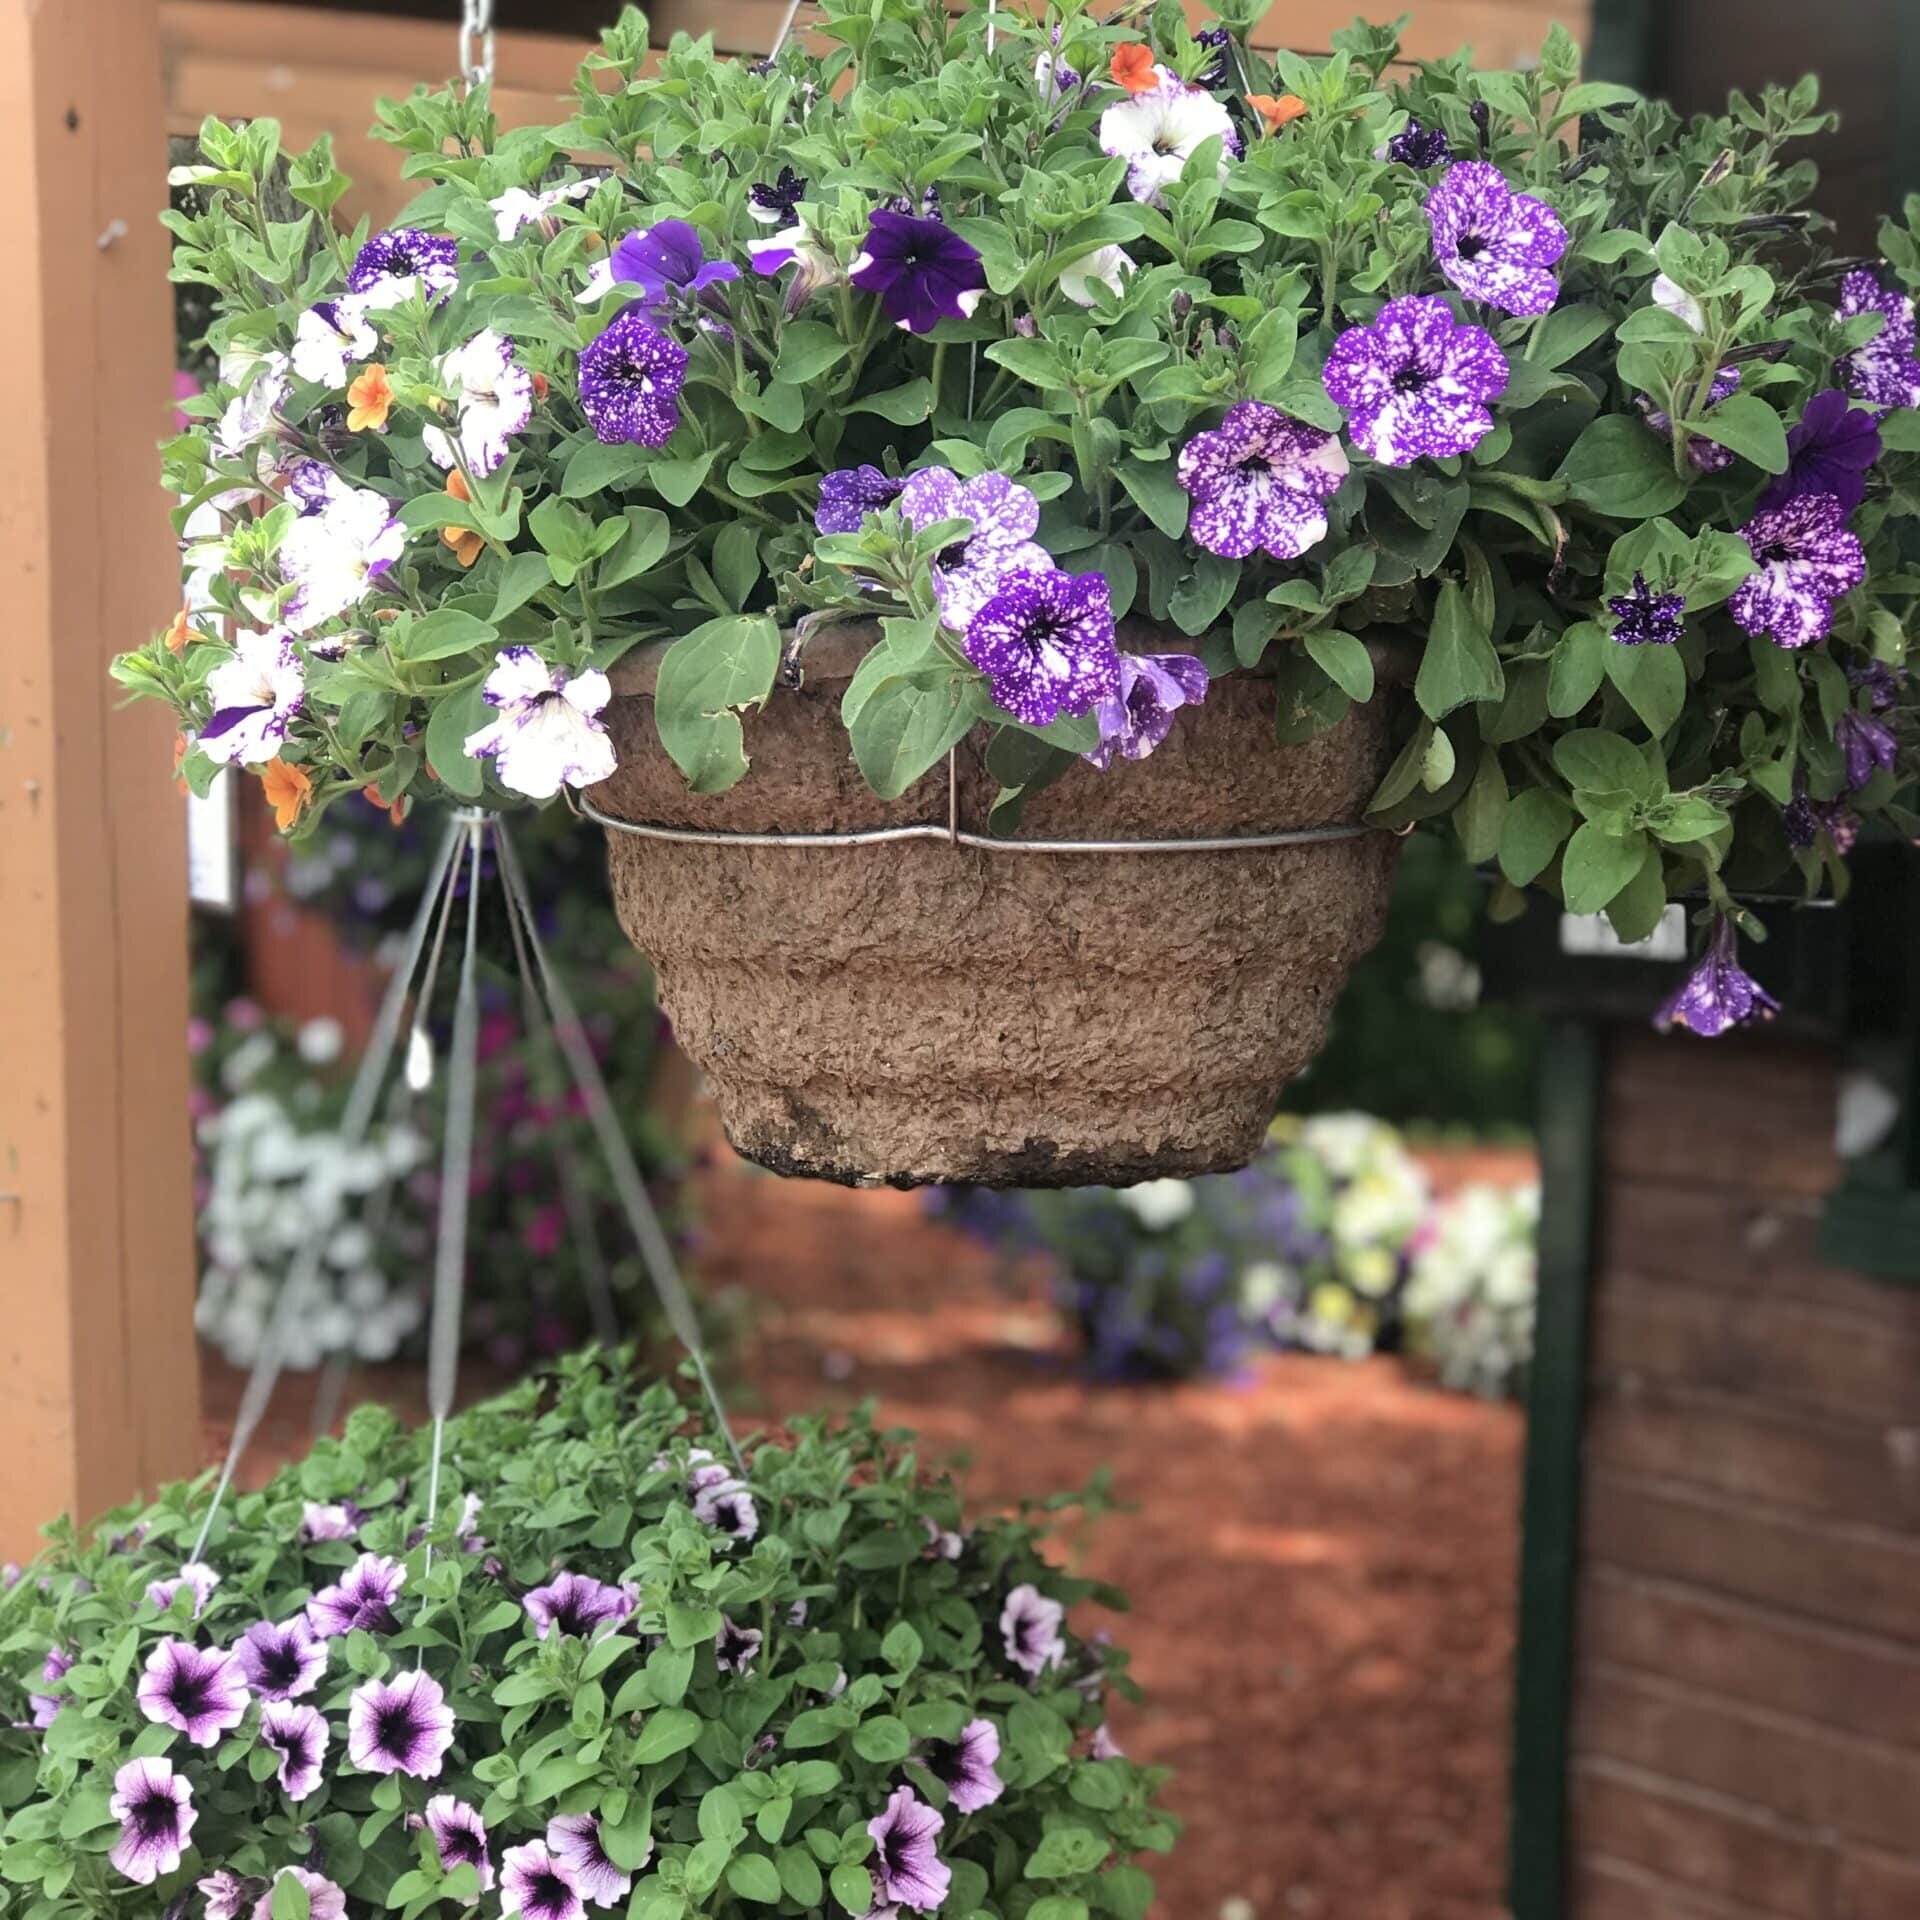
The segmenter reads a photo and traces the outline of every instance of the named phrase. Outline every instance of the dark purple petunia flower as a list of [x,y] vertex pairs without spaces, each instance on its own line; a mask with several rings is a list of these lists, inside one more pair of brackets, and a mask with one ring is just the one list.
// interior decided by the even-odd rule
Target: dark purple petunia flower
[[[1689,432],[1687,443],[1687,458],[1696,471],[1707,473],[1722,471],[1731,465],[1735,456],[1732,450],[1700,434]],[[1709,386],[1703,406],[1709,410],[1741,387],[1742,375],[1738,366],[1721,366]],[[1672,417],[1646,394],[1636,396],[1636,403],[1650,430],[1661,437],[1671,439]]]
[[740,1627],[723,1613],[721,1626],[714,1643],[716,1667],[722,1673],[746,1674],[757,1657],[764,1635],[757,1629]]
[[1094,709],[1102,734],[1097,747],[1081,757],[1102,771],[1110,766],[1116,753],[1128,760],[1144,759],[1167,739],[1178,707],[1203,702],[1210,682],[1206,667],[1197,657],[1182,654],[1120,655],[1120,686],[1116,693],[1099,701]]
[[1790,847],[1802,851],[1813,848],[1822,832],[1828,836],[1836,853],[1843,857],[1849,853],[1857,839],[1860,826],[1859,816],[1840,802],[1817,802],[1800,793],[1782,809],[1781,819],[1783,831]]
[[1886,288],[1876,272],[1858,268],[1844,277],[1837,311],[1843,320],[1868,313],[1880,313],[1885,323],[1873,338],[1835,362],[1835,374],[1854,396],[1874,408],[1920,407],[1920,359],[1916,359],[1916,317],[1912,297]]
[[1437,262],[1443,275],[1464,294],[1512,314],[1530,316],[1547,312],[1558,297],[1558,281],[1551,270],[1568,247],[1568,231],[1553,210],[1532,196],[1515,193],[1497,167],[1482,161],[1464,161],[1449,167],[1428,195],[1426,206]]
[[264,1702],[286,1701],[316,1689],[329,1661],[326,1642],[315,1634],[305,1614],[296,1614],[284,1623],[262,1621],[249,1628],[232,1649],[253,1692]]
[[1410,117],[1405,128],[1386,142],[1378,156],[1422,171],[1441,164],[1451,158],[1451,151],[1444,132],[1437,128],[1423,127],[1418,120]]
[[1243,558],[1261,549],[1280,559],[1297,558],[1327,534],[1325,504],[1346,478],[1350,463],[1336,436],[1292,419],[1264,402],[1246,399],[1229,409],[1218,428],[1194,435],[1179,452],[1178,482],[1192,497],[1189,531],[1199,546],[1224,557]]
[[[625,1901],[631,1891],[632,1875],[614,1864],[601,1845],[599,1819],[591,1814],[555,1817],[548,1825],[545,1842],[550,1856],[568,1872],[584,1902],[610,1908]],[[647,1858],[652,1854],[649,1840]]]
[[[31,1726],[39,1731],[48,1728],[66,1700],[64,1695],[52,1693],[29,1693],[29,1705],[32,1711]],[[40,1670],[42,1681],[50,1687],[58,1684],[75,1663],[75,1657],[57,1643],[49,1646]]]
[[1061,715],[1087,715],[1099,700],[1119,693],[1122,678],[1106,575],[1017,572],[1008,575],[968,624],[962,644],[967,658],[987,675],[994,702],[1026,725],[1045,725]]
[[643,312],[628,308],[579,354],[579,396],[582,410],[602,443],[665,446],[680,422],[678,400],[688,360],[685,349],[649,324]]
[[405,1582],[405,1569],[399,1561],[372,1553],[362,1553],[337,1584],[317,1592],[306,1604],[306,1617],[314,1633],[322,1640],[346,1634],[356,1628],[379,1634],[395,1632],[400,1624],[392,1606]]
[[108,1853],[111,1863],[126,1879],[145,1886],[177,1870],[198,1812],[192,1807],[190,1783],[164,1757],[135,1759],[117,1768],[107,1811],[122,1824],[120,1834]]
[[1214,49],[1216,57],[1200,70],[1196,77],[1197,85],[1211,89],[1219,89],[1229,84],[1231,69],[1227,53],[1231,40],[1230,30],[1223,24],[1197,31],[1193,37],[1196,43]]
[[529,1591],[522,1600],[525,1611],[535,1624],[537,1638],[545,1639],[550,1631],[581,1639],[595,1638],[617,1629],[635,1610],[636,1596],[586,1575],[563,1571],[547,1584]]
[[875,1889],[875,1908],[892,1903],[925,1912],[938,1908],[948,1894],[952,1872],[938,1857],[936,1837],[945,1825],[943,1814],[920,1800],[910,1787],[902,1786],[891,1794],[884,1812],[869,1821],[867,1831],[876,1844],[871,1863]]
[[856,468],[833,471],[822,476],[815,518],[816,530],[822,534],[858,533],[868,513],[884,509],[900,497],[906,480],[889,476],[875,466],[864,464]]
[[1060,1602],[1045,1596],[1030,1582],[1011,1589],[999,1620],[1007,1660],[1033,1678],[1060,1663],[1066,1651],[1063,1634],[1064,1608]]
[[1507,362],[1489,333],[1457,321],[1445,300],[1435,296],[1408,296],[1388,302],[1371,326],[1355,326],[1339,334],[1323,368],[1323,383],[1330,396],[1347,412],[1349,434],[1362,451],[1386,466],[1408,466],[1421,457],[1438,458],[1469,451],[1494,426],[1486,403],[1506,389],[1509,377]]
[[360,249],[349,272],[348,290],[355,294],[372,294],[377,297],[368,305],[385,305],[408,296],[416,282],[432,302],[451,294],[458,280],[458,251],[456,241],[450,236],[405,228],[376,233]]
[[555,1858],[546,1843],[532,1842],[505,1850],[500,1875],[501,1909],[503,1915],[522,1914],[526,1920],[584,1920],[585,1911],[579,1887],[571,1871]]
[[1625,645],[1670,644],[1678,641],[1684,632],[1685,597],[1677,593],[1659,593],[1648,586],[1643,574],[1637,571],[1628,594],[1608,597],[1607,608],[1615,617],[1613,640]]
[[331,1738],[327,1723],[314,1706],[285,1700],[269,1701],[260,1710],[259,1741],[281,1755],[277,1780],[289,1798],[298,1801],[310,1795],[320,1783],[324,1756]]
[[354,1765],[364,1771],[388,1774],[402,1772],[424,1780],[437,1777],[454,1734],[455,1718],[438,1683],[422,1669],[402,1671],[388,1681],[370,1680],[354,1691],[350,1703],[348,1753]]
[[152,1648],[136,1693],[140,1709],[148,1719],[184,1732],[193,1744],[208,1747],[244,1719],[249,1696],[245,1676],[238,1661],[228,1652],[200,1648],[179,1639],[166,1639]]
[[1885,712],[1893,706],[1906,679],[1906,669],[1892,666],[1884,662],[1873,660],[1848,670],[1848,682],[1855,690],[1867,690],[1869,710],[1875,713]]
[[1803,493],[1828,493],[1838,500],[1844,511],[1851,512],[1864,499],[1867,472],[1880,457],[1881,444],[1877,421],[1870,410],[1851,407],[1844,391],[1826,388],[1809,399],[1801,419],[1787,434],[1789,464],[1785,473],[1773,477],[1760,497],[1759,507],[1772,509]]
[[1769,1018],[1778,1010],[1778,1003],[1738,964],[1735,928],[1730,917],[1717,916],[1704,958],[1656,1014],[1655,1025],[1662,1032],[1677,1024],[1703,1038],[1717,1037],[1730,1029]]
[[424,1822],[432,1837],[443,1869],[449,1871],[465,1863],[477,1869],[479,1891],[488,1891],[494,1883],[494,1869],[489,1855],[487,1831],[477,1809],[455,1796],[443,1794],[429,1798],[424,1810]]
[[940,220],[882,209],[873,212],[863,248],[848,270],[849,281],[880,298],[885,315],[900,328],[918,334],[927,333],[942,320],[970,318],[987,284],[979,252]]
[[699,234],[689,222],[668,218],[649,228],[627,234],[612,251],[611,264],[613,281],[641,286],[650,318],[657,320],[676,305],[690,302],[724,310],[724,300],[712,290],[739,277],[739,268],[728,261],[707,261]]
[[791,167],[783,165],[773,184],[755,184],[749,188],[748,203],[750,215],[757,221],[778,227],[787,227],[795,221],[799,203],[805,198],[808,182]]
[[1735,621],[1750,635],[1769,637],[1782,647],[1799,648],[1822,640],[1831,629],[1833,605],[1865,577],[1865,556],[1861,542],[1846,526],[1840,505],[1831,495],[1803,494],[1777,508],[1758,513],[1741,532],[1760,567],[1734,591],[1727,606]]
[[1876,770],[1893,771],[1897,757],[1897,742],[1893,731],[1882,721],[1860,712],[1849,711],[1840,715],[1834,726],[1834,740],[1843,757],[1846,792],[1855,792],[1866,785]]
[[901,511],[916,531],[950,520],[967,519],[973,531],[936,555],[931,565],[932,582],[944,625],[963,635],[978,611],[1015,571],[1046,572],[1054,566],[1051,555],[1032,538],[1039,523],[1039,503],[1032,491],[996,473],[982,473],[963,483],[951,470],[929,467],[909,475],[900,497]]
[[934,1744],[921,1756],[928,1770],[948,1788],[949,1804],[962,1814],[970,1814],[996,1802],[1006,1790],[995,1766],[1002,1748],[995,1723],[983,1717],[968,1722],[955,1742]]

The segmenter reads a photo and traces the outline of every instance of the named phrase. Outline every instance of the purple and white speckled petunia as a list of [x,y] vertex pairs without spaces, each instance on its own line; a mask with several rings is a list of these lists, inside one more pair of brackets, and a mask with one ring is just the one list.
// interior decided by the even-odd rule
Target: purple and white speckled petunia
[[1362,451],[1386,466],[1406,466],[1421,458],[1439,458],[1468,451],[1494,426],[1486,403],[1504,391],[1510,378],[1506,361],[1490,333],[1457,321],[1445,300],[1435,296],[1408,296],[1388,302],[1371,325],[1348,328],[1338,336],[1323,368],[1323,382],[1330,397],[1347,412],[1349,434]]
[[815,518],[816,530],[823,535],[859,533],[866,515],[891,505],[900,497],[906,481],[889,475],[868,463],[858,467],[827,472],[821,479]]
[[373,1553],[362,1553],[337,1583],[318,1592],[306,1603],[306,1617],[315,1634],[323,1640],[343,1635],[357,1628],[376,1634],[394,1633],[400,1624],[392,1607],[406,1581],[406,1570],[400,1561]]
[[494,1870],[488,1849],[487,1831],[478,1810],[454,1795],[441,1794],[428,1799],[422,1819],[433,1840],[443,1869],[449,1871],[460,1865],[472,1865],[477,1872],[479,1892],[489,1891],[494,1882]]
[[[227,764],[256,764],[275,757],[305,699],[304,671],[285,628],[275,627],[263,632],[243,632],[236,637],[234,657],[209,673],[205,689],[214,709],[197,739],[208,759]],[[183,1568],[179,1577],[151,1582],[146,1597],[164,1612],[183,1585],[194,1590],[196,1616],[219,1581],[209,1568]]]
[[1262,401],[1245,400],[1230,408],[1218,428],[1196,434],[1183,446],[1178,459],[1178,482],[1193,498],[1188,530],[1199,546],[1224,557],[1242,558],[1262,549],[1277,558],[1292,559],[1307,551],[1328,533],[1324,502],[1336,492],[1349,471],[1348,457],[1335,435],[1294,420]]
[[1616,619],[1611,638],[1624,645],[1676,643],[1684,634],[1684,596],[1677,593],[1662,593],[1650,587],[1641,572],[1636,571],[1630,591],[1607,599],[1606,606]]
[[1515,315],[1534,316],[1550,310],[1558,296],[1558,281],[1551,270],[1565,252],[1570,237],[1558,216],[1543,201],[1513,191],[1498,168],[1483,161],[1462,161],[1448,168],[1428,195],[1426,206],[1437,262],[1443,275],[1465,295]]
[[1066,1647],[1063,1634],[1064,1608],[1060,1602],[1043,1595],[1029,1582],[1011,1589],[999,1620],[1006,1658],[1029,1677],[1037,1677],[1064,1659]]
[[954,1742],[937,1742],[928,1747],[921,1757],[926,1767],[948,1790],[949,1804],[962,1815],[976,1812],[999,1800],[1006,1788],[995,1767],[1002,1751],[998,1730],[991,1720],[977,1717],[966,1724]]
[[532,415],[534,391],[532,374],[516,362],[513,341],[491,328],[484,328],[436,362],[438,377],[453,391],[458,421],[453,435],[435,424],[423,428],[423,445],[437,466],[450,470],[460,461],[475,475],[490,475],[504,462],[512,436],[525,428]]
[[1800,648],[1824,639],[1831,629],[1833,605],[1865,577],[1865,553],[1860,541],[1845,525],[1845,514],[1831,494],[1806,494],[1758,514],[1741,531],[1760,569],[1740,584],[1728,602],[1730,613],[1746,633],[1769,638],[1782,647]]
[[902,1786],[893,1791],[883,1812],[868,1822],[867,1831],[875,1843],[870,1863],[875,1887],[875,1907],[890,1903],[927,1913],[939,1907],[948,1895],[952,1872],[939,1858],[936,1839],[946,1823],[941,1811],[921,1801],[910,1787]]
[[145,1886],[177,1870],[197,1817],[189,1782],[163,1757],[133,1759],[117,1768],[107,1812],[120,1822],[120,1834],[108,1852],[111,1863],[126,1879]]
[[1715,921],[1704,957],[1657,1012],[1654,1025],[1663,1032],[1676,1024],[1703,1038],[1714,1038],[1733,1028],[1770,1018],[1780,1005],[1738,964],[1735,928],[1731,919],[1720,915]]
[[371,1680],[354,1690],[350,1702],[348,1752],[354,1765],[364,1771],[388,1774],[399,1772],[423,1779],[437,1778],[454,1735],[455,1717],[438,1682],[422,1669],[409,1669],[386,1680]]
[[324,1758],[330,1739],[329,1726],[316,1708],[310,1704],[281,1700],[267,1702],[260,1710],[259,1741],[281,1754],[277,1780],[289,1799],[297,1801],[309,1796],[320,1783]]
[[1098,746],[1081,757],[1099,769],[1109,768],[1116,754],[1131,761],[1145,758],[1164,742],[1172,728],[1176,709],[1203,701],[1209,686],[1208,670],[1197,657],[1183,654],[1143,655],[1121,654],[1119,691],[1100,700],[1094,710],[1102,733]]
[[985,473],[963,482],[950,469],[925,468],[909,476],[898,500],[907,521],[917,530],[948,520],[971,520],[972,532],[941,551],[932,561],[932,580],[943,623],[963,635],[980,609],[1012,572],[1048,572],[1054,565],[1051,555],[1032,538],[1039,521],[1039,502],[1033,492],[996,473]]
[[617,1629],[632,1613],[637,1603],[633,1594],[586,1575],[563,1570],[547,1583],[526,1593],[522,1605],[535,1625],[536,1638],[545,1639],[550,1632],[581,1639],[598,1638]]
[[1043,573],[1016,572],[1007,576],[969,622],[962,645],[968,659],[988,677],[992,697],[999,706],[1026,725],[1045,725],[1058,717],[1087,715],[1099,701],[1120,692],[1121,674],[1108,582],[1101,572],[1073,575],[1050,570]]
[[[1695,470],[1704,473],[1724,471],[1736,457],[1732,450],[1700,434],[1689,433],[1686,456]],[[1742,374],[1737,366],[1719,366],[1707,390],[1703,405],[1709,411],[1741,387]],[[1661,438],[1670,438],[1673,424],[1670,415],[1644,393],[1636,396],[1636,403],[1648,427]]]
[[1892,771],[1897,761],[1897,737],[1886,723],[1865,713],[1849,710],[1840,715],[1834,726],[1834,741],[1843,757],[1845,790],[1851,794],[1866,785],[1876,770]]
[[149,1653],[137,1691],[138,1706],[146,1718],[185,1733],[191,1743],[207,1748],[244,1719],[250,1695],[240,1663],[228,1652],[200,1648],[180,1639],[166,1639]]
[[304,1613],[294,1615],[282,1624],[263,1620],[249,1627],[232,1649],[254,1694],[264,1702],[286,1701],[315,1690],[328,1664],[327,1642],[315,1634]]
[[361,297],[361,311],[390,307],[411,298],[416,288],[423,289],[430,302],[437,302],[453,291],[458,279],[458,248],[452,237],[404,227],[376,233],[358,251],[348,277],[348,292]]
[[610,777],[617,763],[612,741],[600,716],[612,695],[608,676],[592,668],[576,672],[546,662],[530,647],[517,644],[501,649],[483,686],[482,699],[498,717],[464,739],[468,756],[493,759],[497,776],[507,788],[539,800],[554,797],[563,785],[582,787]]
[[1836,361],[1835,374],[1855,397],[1876,408],[1920,407],[1920,359],[1916,359],[1916,318],[1913,298],[1885,287],[1876,271],[1856,268],[1843,278],[1837,312],[1843,320],[1871,312],[1882,315],[1885,323],[1874,337]]
[[[631,1873],[618,1867],[606,1853],[600,1839],[600,1821],[593,1813],[556,1817],[549,1822],[545,1840],[549,1855],[568,1872],[585,1903],[609,1908],[628,1899],[632,1883]],[[651,1839],[640,1864],[651,1857]]]
[[581,350],[578,361],[579,400],[582,410],[601,443],[662,447],[671,439],[680,422],[679,396],[687,368],[687,350],[648,322],[645,312],[635,306],[617,315],[600,335]]

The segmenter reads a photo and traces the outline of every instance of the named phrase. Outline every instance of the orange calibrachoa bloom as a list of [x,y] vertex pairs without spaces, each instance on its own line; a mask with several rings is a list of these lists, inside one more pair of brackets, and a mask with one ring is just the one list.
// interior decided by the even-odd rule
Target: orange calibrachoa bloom
[[176,777],[176,789],[184,797],[190,793],[189,783],[180,772],[184,759],[192,744],[191,737],[184,730],[176,735],[173,757],[173,770]]
[[312,782],[304,768],[276,757],[262,766],[260,774],[264,795],[275,816],[276,826],[283,832],[292,829],[312,799]]
[[[470,528],[457,525],[448,525],[441,530],[441,539],[453,552],[463,568],[470,567],[484,549],[485,543],[482,535]],[[471,493],[463,473],[457,467],[448,476],[444,490],[451,496],[463,502],[471,502]]]
[[1117,48],[1111,59],[1110,72],[1114,82],[1133,94],[1153,91],[1160,84],[1152,49],[1143,43],[1130,43]]
[[1291,93],[1278,96],[1251,93],[1247,98],[1262,119],[1266,134],[1276,133],[1308,111],[1306,101]]
[[371,363],[352,381],[347,390],[348,407],[347,424],[350,431],[381,430],[385,428],[394,397],[384,364]]
[[403,824],[406,813],[406,799],[404,795],[389,805],[376,784],[370,783],[361,789],[362,798],[375,807],[386,811],[395,828]]
[[167,630],[164,639],[168,649],[177,655],[183,653],[188,641],[203,642],[209,638],[192,627],[190,623],[192,608],[184,603]]
[[534,396],[537,401],[543,401],[547,398],[550,389],[547,377],[542,373],[536,370],[531,373],[531,379]]

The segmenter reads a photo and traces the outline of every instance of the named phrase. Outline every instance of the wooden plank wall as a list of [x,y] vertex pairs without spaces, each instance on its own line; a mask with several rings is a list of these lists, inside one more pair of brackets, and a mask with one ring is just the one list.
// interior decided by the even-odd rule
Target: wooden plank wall
[[1636,1037],[1621,1044],[1608,1077],[1604,1214],[1594,1295],[1572,1774],[1576,1920],[1913,1920],[1920,1915],[1920,1291],[1822,1267],[1812,1247],[1820,1200],[1839,1174],[1831,1146],[1837,1073],[1830,1053],[1757,1035],[1710,1044]]

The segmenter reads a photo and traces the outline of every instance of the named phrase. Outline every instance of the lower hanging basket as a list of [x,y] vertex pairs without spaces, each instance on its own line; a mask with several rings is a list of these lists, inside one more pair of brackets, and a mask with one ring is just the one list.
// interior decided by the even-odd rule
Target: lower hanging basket
[[[975,848],[942,838],[814,846],[672,840],[611,830],[609,836],[615,902],[626,933],[657,967],[659,996],[679,1041],[710,1078],[731,1143],[772,1171],[862,1185],[1087,1185],[1233,1170],[1259,1149],[1281,1089],[1315,1057],[1348,968],[1381,934],[1398,841],[1382,831],[1255,849],[1043,853]],[[1073,768],[1026,804],[1018,838],[1075,842],[1242,837],[1356,822],[1391,758],[1386,714],[1379,698],[1302,747],[1275,743],[1271,682],[1244,674],[1220,678],[1148,760]],[[804,683],[747,720],[751,775],[724,795],[694,795],[660,744],[651,712],[660,648],[634,654],[616,673],[608,716],[620,765],[590,796],[607,819],[735,835],[844,833],[949,820],[950,778],[942,766],[895,802],[874,796],[855,767],[838,714],[842,693],[874,630],[849,626],[808,644]],[[955,755],[958,828],[981,835],[997,788],[971,739]],[[1177,649],[1178,637],[1140,628],[1121,636],[1136,651]]]

